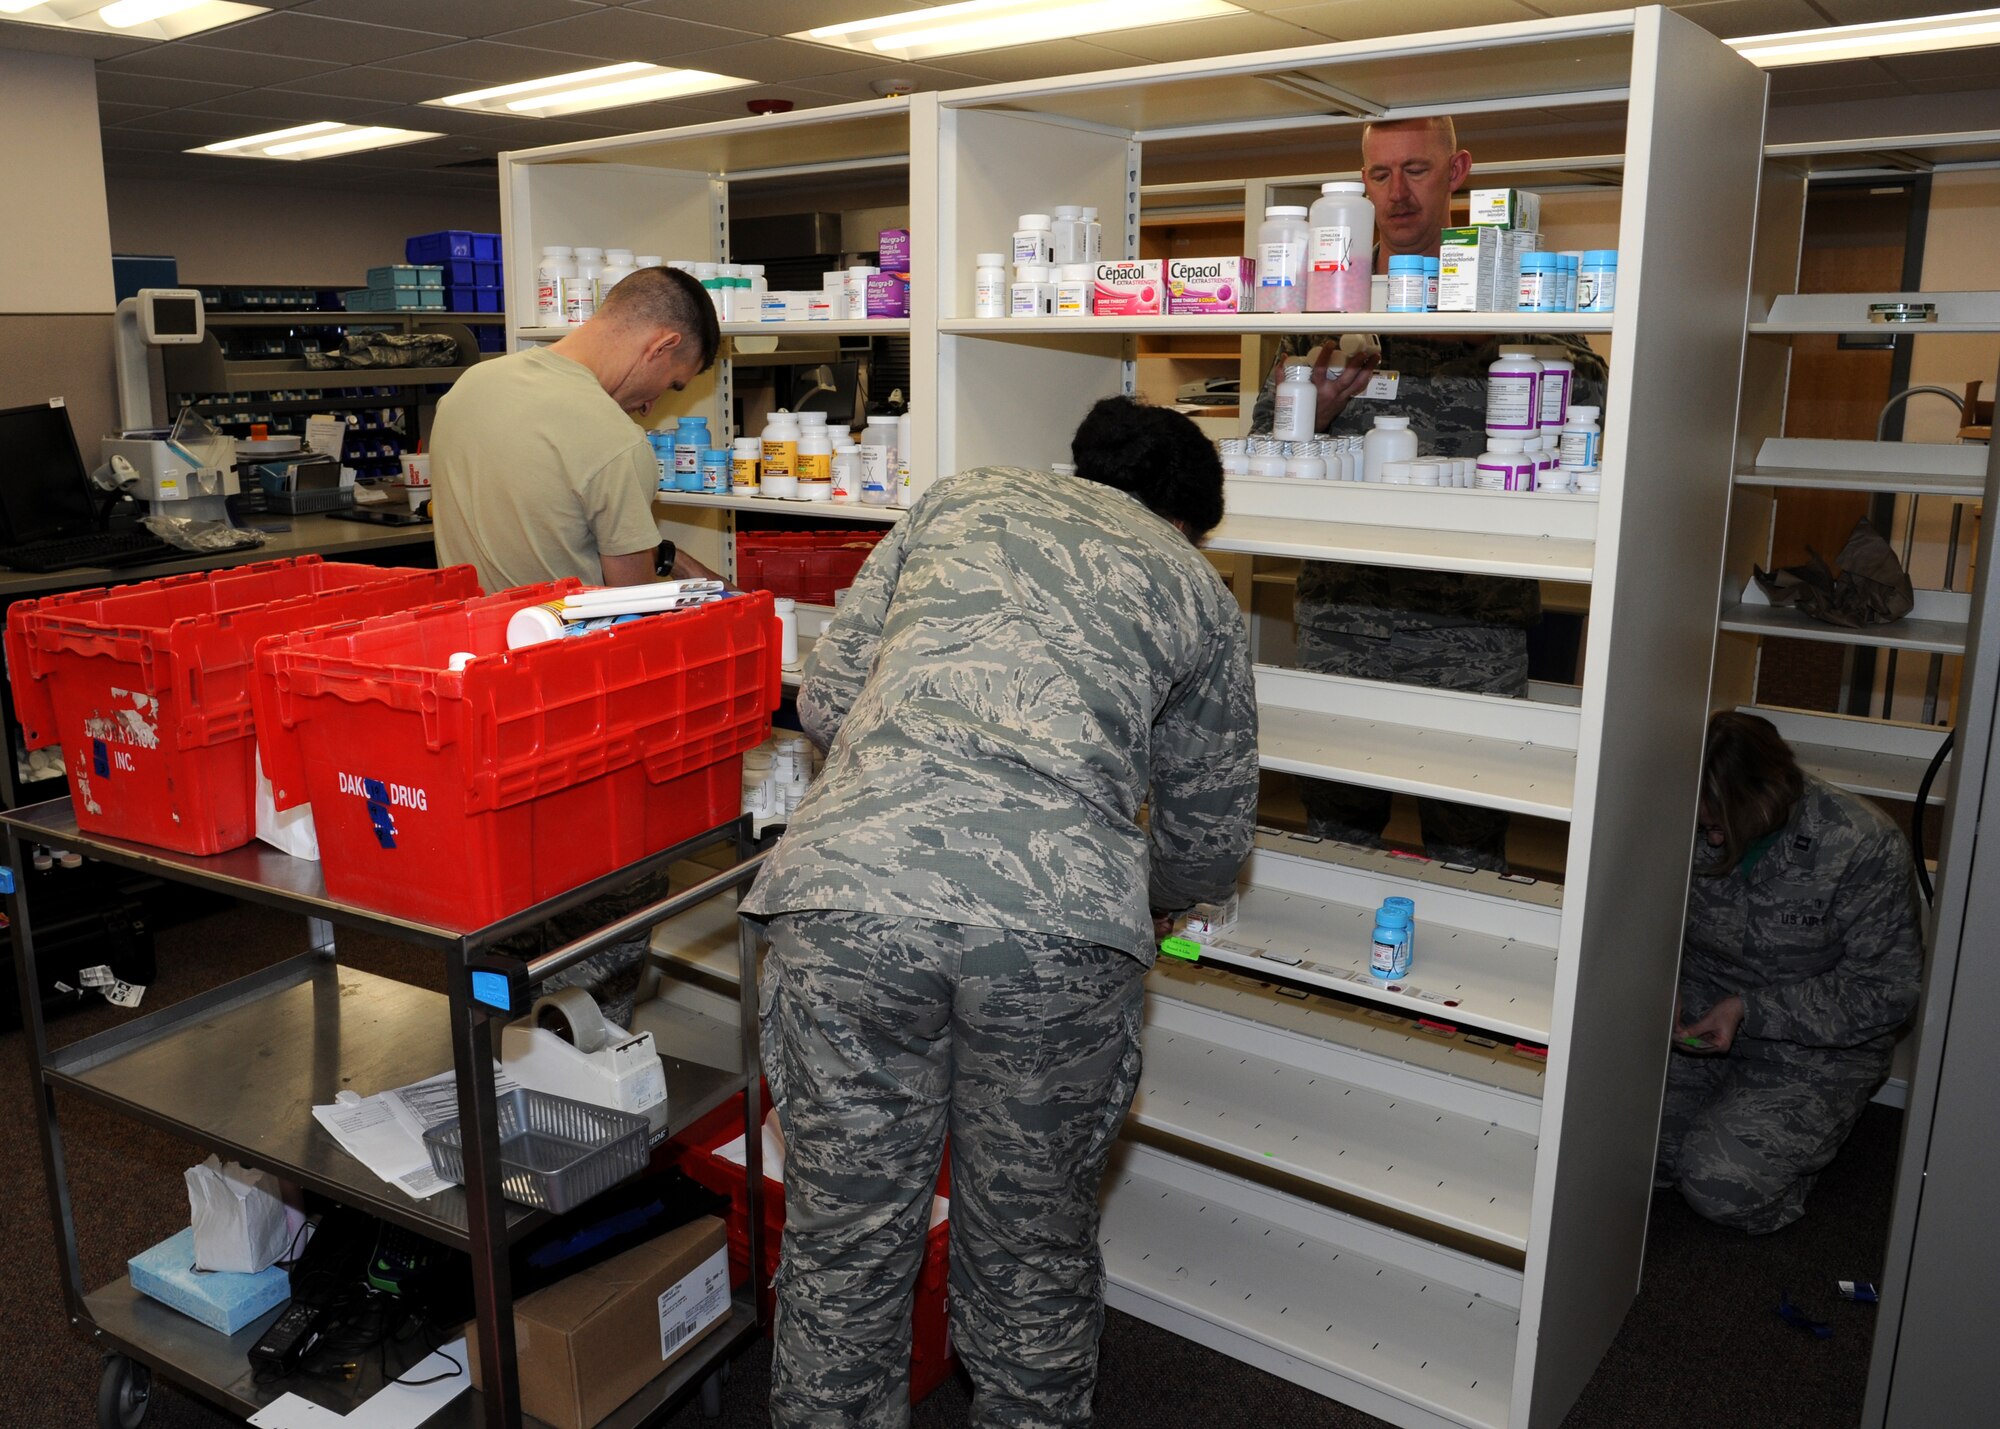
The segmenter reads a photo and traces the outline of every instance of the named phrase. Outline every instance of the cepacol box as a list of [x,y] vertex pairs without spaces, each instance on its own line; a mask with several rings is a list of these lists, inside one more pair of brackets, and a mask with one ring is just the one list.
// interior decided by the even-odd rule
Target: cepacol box
[[1095,267],[1092,313],[1096,316],[1160,315],[1163,311],[1164,286],[1161,259],[1100,262]]
[[1165,261],[1167,314],[1239,313],[1251,310],[1250,296],[1255,286],[1255,260],[1245,257],[1175,258]]

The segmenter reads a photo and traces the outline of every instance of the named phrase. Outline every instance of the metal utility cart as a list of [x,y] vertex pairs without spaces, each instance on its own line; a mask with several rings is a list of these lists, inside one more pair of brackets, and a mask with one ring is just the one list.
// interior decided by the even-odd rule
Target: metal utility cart
[[[501,1199],[494,1081],[495,1021],[525,1009],[529,989],[595,952],[754,878],[762,858],[749,856],[749,822],[738,819],[490,926],[470,930],[418,924],[330,901],[317,865],[256,844],[205,859],[79,832],[69,799],[4,813],[9,868],[24,868],[24,848],[38,842],[307,918],[306,950],[235,981],[51,1052],[36,990],[32,911],[24,878],[10,889],[27,1047],[67,1305],[73,1324],[108,1347],[98,1413],[105,1429],[136,1429],[146,1416],[152,1374],[159,1373],[226,1411],[248,1417],[290,1389],[312,1398],[312,1384],[255,1383],[245,1355],[283,1307],[226,1337],[138,1293],[124,1274],[95,1291],[84,1287],[55,1092],[74,1093],[462,1251],[472,1260],[483,1391],[466,1391],[428,1422],[440,1426],[524,1426],[513,1343],[508,1246],[548,1216]],[[466,1183],[417,1202],[340,1149],[310,1113],[346,1087],[369,1094],[434,1075],[454,1067],[465,1141]],[[741,862],[723,873],[532,960],[490,952],[505,937],[705,849],[734,841]],[[759,1264],[761,1169],[754,999],[744,999],[738,1019],[743,1060],[728,1071],[663,1054],[672,1134],[743,1092],[751,1265]],[[754,1294],[737,1294],[728,1320],[605,1421],[613,1429],[656,1423],[699,1391],[710,1411],[718,1410],[722,1367],[762,1330]],[[447,971],[445,996],[338,965],[335,924],[380,934],[441,954]],[[745,934],[741,977],[754,976],[755,942]],[[364,1366],[356,1398],[373,1391],[381,1371]]]

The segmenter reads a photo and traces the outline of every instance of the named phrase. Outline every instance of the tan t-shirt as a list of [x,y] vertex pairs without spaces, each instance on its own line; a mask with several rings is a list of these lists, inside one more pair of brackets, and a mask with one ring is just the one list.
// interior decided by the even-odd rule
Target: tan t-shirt
[[433,513],[440,564],[473,563],[487,593],[572,575],[594,585],[602,582],[601,554],[624,555],[650,550],[660,540],[650,503],[658,484],[658,466],[643,434],[582,364],[546,350],[532,349],[480,364],[458,380],[438,404],[432,439]]

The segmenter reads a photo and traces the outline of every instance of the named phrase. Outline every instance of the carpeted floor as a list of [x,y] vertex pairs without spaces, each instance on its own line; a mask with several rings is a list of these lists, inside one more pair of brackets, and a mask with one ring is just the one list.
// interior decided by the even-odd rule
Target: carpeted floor
[[[1874,1106],[1814,1194],[1806,1220],[1774,1236],[1751,1240],[1701,1222],[1670,1192],[1654,1198],[1644,1283],[1613,1347],[1566,1423],[1575,1427],[1715,1425],[1832,1429],[1857,1422],[1871,1342],[1874,1311],[1838,1299],[1836,1279],[1878,1279],[1901,1117]],[[0,1231],[14,1252],[0,1263],[0,1429],[85,1429],[94,1424],[99,1353],[64,1322],[22,1036],[0,1035],[0,1113],[14,1129],[13,1154],[0,1164]],[[1106,1429],[1192,1425],[1349,1429],[1381,1422],[1114,1312],[1105,1332],[1096,1422]],[[61,1103],[87,1286],[119,1274],[125,1257],[187,1224],[181,1172],[194,1158],[190,1147],[73,1099]],[[240,975],[303,943],[302,923],[243,907],[166,931],[160,938],[161,983],[148,995],[147,1010]],[[691,1407],[671,1422],[677,1428],[763,1425],[769,1354],[762,1344],[737,1361],[719,1422]],[[341,956],[353,965],[437,988],[440,980],[432,960],[385,942],[342,933]],[[167,1386],[156,1393],[150,1423],[164,1429],[218,1429],[237,1422]],[[914,1412],[915,1429],[964,1424],[970,1395],[963,1380],[945,1385]],[[100,1006],[59,1018],[50,1035],[60,1045],[130,1015]],[[1825,1341],[1783,1324],[1775,1313],[1781,1290],[1834,1331]]]

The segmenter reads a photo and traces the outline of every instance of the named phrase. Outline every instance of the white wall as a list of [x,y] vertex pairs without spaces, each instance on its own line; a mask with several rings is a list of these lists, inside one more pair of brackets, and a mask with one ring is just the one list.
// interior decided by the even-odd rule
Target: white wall
[[0,50],[0,191],[8,200],[0,209],[0,314],[109,312],[114,305],[105,220],[106,202],[93,65],[86,59]]
[[362,287],[369,267],[404,261],[404,239],[414,234],[450,229],[499,232],[497,177],[491,192],[395,193],[319,190],[313,187],[307,163],[294,181],[280,184],[248,176],[242,183],[204,183],[112,177],[108,185],[110,252],[175,256],[181,282]]

